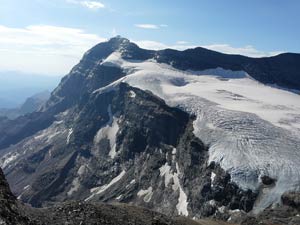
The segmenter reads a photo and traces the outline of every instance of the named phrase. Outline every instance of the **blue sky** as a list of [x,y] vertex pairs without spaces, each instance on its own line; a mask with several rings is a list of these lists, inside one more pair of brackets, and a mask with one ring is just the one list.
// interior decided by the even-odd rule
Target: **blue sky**
[[180,49],[200,46],[227,53],[242,54],[255,57],[269,56],[284,52],[300,52],[300,1],[296,0],[183,0],[155,0],[149,1],[131,0],[14,0],[0,0],[0,70],[19,70],[25,72],[54,75],[66,74],[78,61],[86,50],[95,44],[117,34],[124,36],[145,48],[158,49],[170,47]]

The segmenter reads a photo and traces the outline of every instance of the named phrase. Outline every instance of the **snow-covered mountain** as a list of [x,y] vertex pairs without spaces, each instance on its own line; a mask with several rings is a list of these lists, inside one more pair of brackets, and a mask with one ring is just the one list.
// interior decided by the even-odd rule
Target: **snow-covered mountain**
[[0,166],[3,167],[13,191],[24,201],[37,206],[73,199],[89,201],[124,202],[147,207],[171,215],[183,215],[197,218],[207,216],[228,219],[238,210],[259,212],[273,204],[280,203],[282,194],[292,191],[300,191],[300,97],[296,90],[300,88],[300,56],[296,54],[283,54],[275,57],[255,59],[242,56],[223,54],[200,48],[183,51],[168,50],[156,51],[144,50],[124,38],[116,37],[89,50],[82,59],[62,81],[52,94],[49,100],[40,111],[10,121],[0,120]]
[[[110,85],[115,87],[119,83],[124,82],[144,90],[149,90],[166,101],[169,106],[178,106],[191,114],[196,115],[194,123],[194,134],[209,147],[209,162],[213,161],[221,165],[223,169],[230,172],[232,180],[244,189],[258,190],[261,186],[261,177],[268,176],[276,180],[276,186],[264,188],[264,193],[256,203],[258,209],[267,207],[271,204],[279,201],[284,191],[299,189],[300,181],[300,96],[294,93],[262,84],[253,79],[250,75],[243,71],[233,71],[220,68],[197,71],[183,71],[175,69],[171,66],[150,61],[129,62],[122,59],[121,52],[115,52],[103,61],[103,65],[119,67],[132,72]],[[112,87],[108,86],[95,91],[101,92]]]

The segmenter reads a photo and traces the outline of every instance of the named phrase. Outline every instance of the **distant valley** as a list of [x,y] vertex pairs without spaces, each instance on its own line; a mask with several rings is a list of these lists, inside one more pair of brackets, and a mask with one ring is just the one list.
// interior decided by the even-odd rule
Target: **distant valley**
[[28,98],[39,93],[47,91],[50,92],[57,86],[62,76],[46,76],[35,74],[30,74],[18,72],[6,71],[0,71],[0,109],[11,109],[20,107],[26,100]]

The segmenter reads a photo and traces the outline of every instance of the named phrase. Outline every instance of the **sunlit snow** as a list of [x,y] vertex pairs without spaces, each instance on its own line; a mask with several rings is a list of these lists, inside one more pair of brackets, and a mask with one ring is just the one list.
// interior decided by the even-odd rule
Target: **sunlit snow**
[[108,109],[109,117],[110,117],[108,123],[98,131],[94,139],[94,141],[96,144],[100,142],[103,139],[108,139],[110,144],[110,150],[109,155],[112,159],[117,155],[116,148],[116,136],[119,129],[118,120],[118,118],[114,117],[111,112],[111,107],[110,105]]
[[123,170],[120,174],[111,180],[110,183],[104,185],[100,187],[96,187],[91,189],[90,192],[91,190],[92,195],[91,195],[86,199],[84,200],[87,201],[93,198],[94,196],[102,193],[108,189],[113,185],[121,180],[121,179],[126,173],[127,172]]
[[5,168],[11,163],[16,160],[19,156],[19,153],[15,152],[16,153],[8,153],[1,158],[0,163],[0,167],[4,169]]
[[165,181],[165,186],[167,187],[173,177],[173,175],[171,171],[171,166],[169,166],[167,162],[163,165],[163,166],[159,168],[160,172],[160,176],[163,177],[164,177]]
[[178,163],[176,163],[176,168],[177,172],[175,173],[174,174],[173,179],[174,183],[172,187],[174,191],[180,190],[179,191],[179,193],[178,202],[176,206],[179,215],[181,215],[188,216],[188,212],[187,208],[188,204],[187,200],[187,196],[184,191],[181,185],[180,184],[179,178],[180,174]]
[[260,175],[267,175],[277,179],[276,186],[265,193],[256,204],[256,210],[264,208],[270,204],[279,201],[283,191],[299,189],[300,183],[300,153],[299,149],[300,143],[300,96],[292,92],[259,83],[246,73],[242,71],[232,71],[219,68],[203,71],[182,71],[165,64],[160,64],[153,60],[135,62],[123,60],[120,53],[115,52],[104,61],[106,65],[121,67],[128,72],[127,76],[98,91],[110,90],[122,81],[144,90],[149,90],[163,99],[171,106],[178,106],[197,116],[194,122],[194,134],[210,146],[209,153],[209,161],[215,161],[220,163],[221,167],[230,173],[233,181],[237,183],[241,188],[247,189],[258,190],[260,183]]
[[135,98],[136,97],[136,93],[135,92],[131,90],[129,93],[129,95],[131,98]]
[[68,134],[66,143],[69,144],[70,140],[70,138],[73,132],[73,128],[70,128]]
[[214,172],[211,172],[211,185],[213,188],[213,185],[216,175]]
[[146,202],[150,202],[151,199],[153,195],[153,189],[154,188],[150,187],[149,188],[145,190],[141,190],[136,194],[140,197],[143,197],[143,200]]
[[87,165],[85,164],[80,166],[77,172],[77,175],[72,182],[70,190],[67,193],[67,195],[70,196],[74,193],[79,190],[80,186],[80,177],[84,175],[84,174],[87,169]]

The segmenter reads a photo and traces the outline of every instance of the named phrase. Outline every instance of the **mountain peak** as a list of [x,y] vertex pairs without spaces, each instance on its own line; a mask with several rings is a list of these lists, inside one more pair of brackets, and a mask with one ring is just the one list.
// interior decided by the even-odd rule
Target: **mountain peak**
[[97,60],[105,58],[113,52],[122,50],[123,51],[127,49],[134,48],[134,49],[138,48],[138,46],[127,39],[119,35],[112,38],[105,42],[102,42],[98,44],[89,50],[85,55],[88,59]]
[[85,59],[96,61],[101,60],[107,57],[114,52],[118,51],[122,53],[122,57],[126,59],[130,59],[143,60],[153,57],[153,51],[149,50],[141,49],[139,46],[132,42],[128,39],[119,35],[114,37],[105,42],[102,42],[95,46],[91,49],[85,54]]
[[113,49],[118,51],[119,50],[126,49],[130,48],[134,46],[134,47],[138,47],[134,43],[130,42],[130,40],[119,35],[118,35],[109,39],[107,43],[112,46]]
[[121,44],[126,43],[130,43],[130,40],[119,35],[116,36],[111,38],[110,38],[108,42],[113,43],[117,43]]

